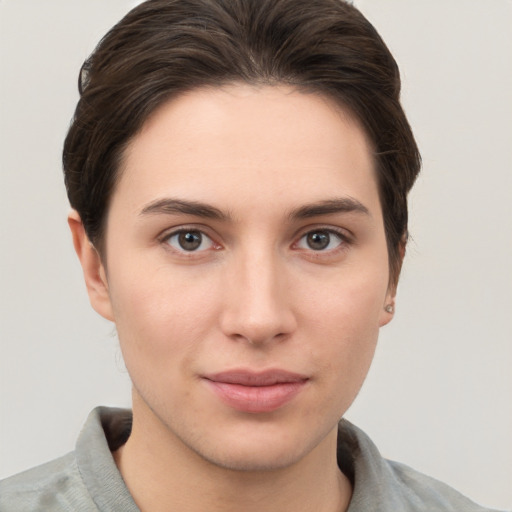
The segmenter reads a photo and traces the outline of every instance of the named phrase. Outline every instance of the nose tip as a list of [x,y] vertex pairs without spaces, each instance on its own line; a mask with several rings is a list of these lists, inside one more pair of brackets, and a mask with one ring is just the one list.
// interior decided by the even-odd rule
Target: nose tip
[[229,337],[235,340],[241,340],[245,341],[251,345],[259,345],[279,341],[286,339],[293,330],[292,323],[288,321],[287,315],[277,314],[273,313],[272,315],[264,315],[254,316],[250,318],[241,314],[238,318],[237,324],[231,329],[225,332]]
[[252,345],[259,345],[286,339],[296,329],[296,319],[293,311],[291,292],[286,282],[286,277],[283,272],[279,272],[275,265],[260,265],[254,266],[243,265],[243,272],[232,274],[226,289],[226,299],[221,321],[221,327],[225,335],[234,340],[243,340]]

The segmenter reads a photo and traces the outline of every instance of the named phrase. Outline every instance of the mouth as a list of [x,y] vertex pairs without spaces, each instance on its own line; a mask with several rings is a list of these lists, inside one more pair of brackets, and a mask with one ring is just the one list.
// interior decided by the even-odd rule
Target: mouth
[[284,406],[295,398],[306,385],[309,379],[303,375],[278,369],[261,372],[256,372],[245,370],[234,370],[203,376],[203,380],[218,398],[225,404],[238,411],[249,413],[259,413],[272,412]]

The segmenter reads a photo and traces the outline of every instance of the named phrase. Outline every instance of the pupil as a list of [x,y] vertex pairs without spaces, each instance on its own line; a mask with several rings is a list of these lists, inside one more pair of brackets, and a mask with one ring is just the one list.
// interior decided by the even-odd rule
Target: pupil
[[179,244],[183,249],[188,251],[192,251],[196,249],[200,246],[202,241],[202,235],[198,232],[184,232],[179,234]]
[[327,247],[330,241],[330,237],[328,233],[322,232],[315,232],[307,235],[307,242],[310,248],[314,250],[321,250]]

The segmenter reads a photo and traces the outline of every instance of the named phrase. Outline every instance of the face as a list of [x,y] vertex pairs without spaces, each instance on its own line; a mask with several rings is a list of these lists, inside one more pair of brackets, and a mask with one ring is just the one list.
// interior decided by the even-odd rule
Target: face
[[92,305],[104,316],[115,321],[125,362],[134,386],[134,423],[150,428],[153,439],[178,444],[213,464],[236,469],[278,468],[299,461],[336,436],[336,424],[356,396],[369,369],[380,327],[391,319],[384,307],[394,299],[388,289],[388,259],[382,215],[370,145],[362,129],[348,114],[323,97],[280,86],[258,88],[236,84],[222,89],[195,90],[165,104],[148,120],[125,154],[121,177],[113,196],[107,219],[105,267],[99,264],[99,284],[89,285]]

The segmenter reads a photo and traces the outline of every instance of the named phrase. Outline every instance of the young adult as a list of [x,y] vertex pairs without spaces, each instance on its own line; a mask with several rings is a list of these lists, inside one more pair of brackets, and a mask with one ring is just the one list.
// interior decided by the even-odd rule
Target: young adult
[[396,287],[407,240],[407,196],[419,171],[420,155],[399,101],[400,81],[396,63],[372,25],[352,6],[339,0],[151,0],[137,7],[107,34],[83,68],[80,79],[81,97],[64,146],[65,179],[72,210],[69,223],[93,308],[116,325],[124,360],[133,384],[133,412],[102,408],[92,411],[72,454],[5,481],[0,489],[1,510],[184,510],[347,511],[484,510],[447,486],[402,465],[384,460],[365,434],[341,418],[358,393],[371,362],[380,328],[393,318]]

